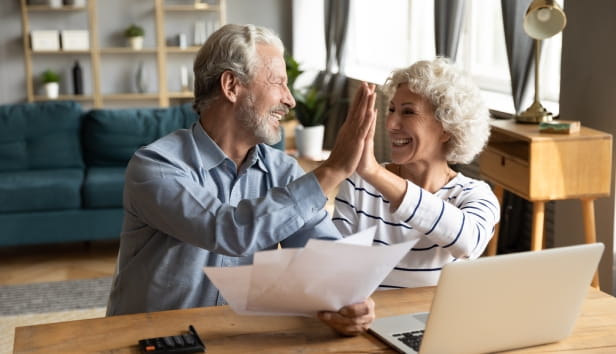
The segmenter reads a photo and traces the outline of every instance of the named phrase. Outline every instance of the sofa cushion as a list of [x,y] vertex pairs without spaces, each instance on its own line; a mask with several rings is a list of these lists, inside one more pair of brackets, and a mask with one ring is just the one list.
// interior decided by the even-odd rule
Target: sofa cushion
[[184,105],[166,108],[105,109],[95,109],[88,112],[85,116],[83,122],[83,140],[85,159],[88,165],[105,166],[125,166],[135,151],[142,146],[146,145],[163,136],[175,130],[188,127],[197,120],[197,116],[189,103]]
[[125,167],[90,167],[86,171],[85,181],[83,187],[83,208],[122,208],[123,189],[124,183]]
[[21,171],[0,172],[0,212],[14,212],[71,209],[80,208],[81,202],[80,192],[84,174],[83,169],[77,168],[67,169],[32,170]]
[[67,101],[58,101],[5,105],[0,105],[0,171],[10,171],[30,169],[64,168],[83,167],[80,138],[80,125],[82,110],[80,105],[75,102]]

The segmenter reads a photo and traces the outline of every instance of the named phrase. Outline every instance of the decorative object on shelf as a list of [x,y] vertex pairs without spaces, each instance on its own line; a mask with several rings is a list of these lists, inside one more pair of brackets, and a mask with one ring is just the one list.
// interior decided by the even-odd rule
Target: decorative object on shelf
[[61,46],[64,51],[77,50],[89,50],[89,34],[87,30],[63,30],[60,32],[61,38]]
[[59,32],[58,30],[32,30],[30,35],[31,39],[31,49],[34,51],[56,51],[60,49]]
[[194,42],[193,44],[197,46],[201,46],[206,40],[206,25],[205,21],[196,21],[194,24]]
[[52,8],[61,8],[63,5],[63,1],[61,0],[49,0],[49,6]]
[[143,49],[143,43],[144,31],[143,27],[141,27],[135,24],[132,24],[124,30],[124,35],[127,39],[129,44],[132,49],[139,50]]
[[574,134],[580,132],[581,125],[581,121],[561,120],[554,120],[556,121],[539,122],[539,133],[564,134]]
[[206,39],[220,27],[218,23],[214,21],[209,21],[208,20],[207,25]]
[[79,63],[79,61],[75,61],[75,63],[72,69],[73,89],[73,93],[76,95],[82,95],[83,93],[83,74],[82,69]]
[[539,73],[541,45],[541,40],[549,38],[561,32],[566,25],[566,16],[564,12],[555,0],[534,0],[529,6],[525,15],[523,23],[524,30],[531,38],[535,39],[535,89],[534,102],[523,112],[516,116],[516,121],[523,123],[536,123],[552,121],[552,113],[546,110],[541,104],[539,100]]
[[186,36],[184,33],[180,33],[179,35],[178,33],[178,45],[180,49],[186,49],[187,47],[187,41]]
[[184,65],[183,64],[180,68],[180,72],[181,90],[182,92],[186,92],[189,91],[188,74],[188,70],[186,66]]
[[59,94],[59,86],[60,78],[59,74],[49,68],[42,73],[41,77],[42,83],[43,81],[45,93],[47,98],[54,99],[58,98]]
[[85,7],[85,1],[87,0],[63,0],[64,5],[68,6],[77,7]]
[[138,65],[138,66],[135,79],[135,85],[138,93],[146,93],[148,89],[148,78],[145,72],[144,63],[143,61],[140,61]]

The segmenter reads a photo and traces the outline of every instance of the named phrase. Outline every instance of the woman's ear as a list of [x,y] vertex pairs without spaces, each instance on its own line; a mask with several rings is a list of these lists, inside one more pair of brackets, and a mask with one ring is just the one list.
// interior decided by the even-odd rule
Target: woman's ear
[[220,79],[221,90],[223,95],[230,101],[234,104],[236,102],[239,94],[240,84],[239,80],[237,78],[232,72],[227,70],[222,73]]
[[451,134],[448,132],[444,130],[442,130],[440,140],[444,143],[448,142],[451,138]]

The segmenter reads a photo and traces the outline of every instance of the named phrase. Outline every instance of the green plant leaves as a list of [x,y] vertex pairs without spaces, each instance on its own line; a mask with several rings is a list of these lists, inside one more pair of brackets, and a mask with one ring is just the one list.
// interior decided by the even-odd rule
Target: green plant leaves
[[60,75],[54,71],[49,69],[46,69],[41,75],[41,79],[44,83],[59,82],[60,80]]

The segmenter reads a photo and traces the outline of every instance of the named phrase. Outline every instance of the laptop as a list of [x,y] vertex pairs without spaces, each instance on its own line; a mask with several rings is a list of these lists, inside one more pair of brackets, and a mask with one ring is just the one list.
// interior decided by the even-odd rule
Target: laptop
[[481,353],[520,348],[559,341],[570,336],[604,249],[602,242],[529,252],[523,252],[450,263],[443,267],[429,313],[425,312],[378,318],[373,323],[369,331],[401,353]]

